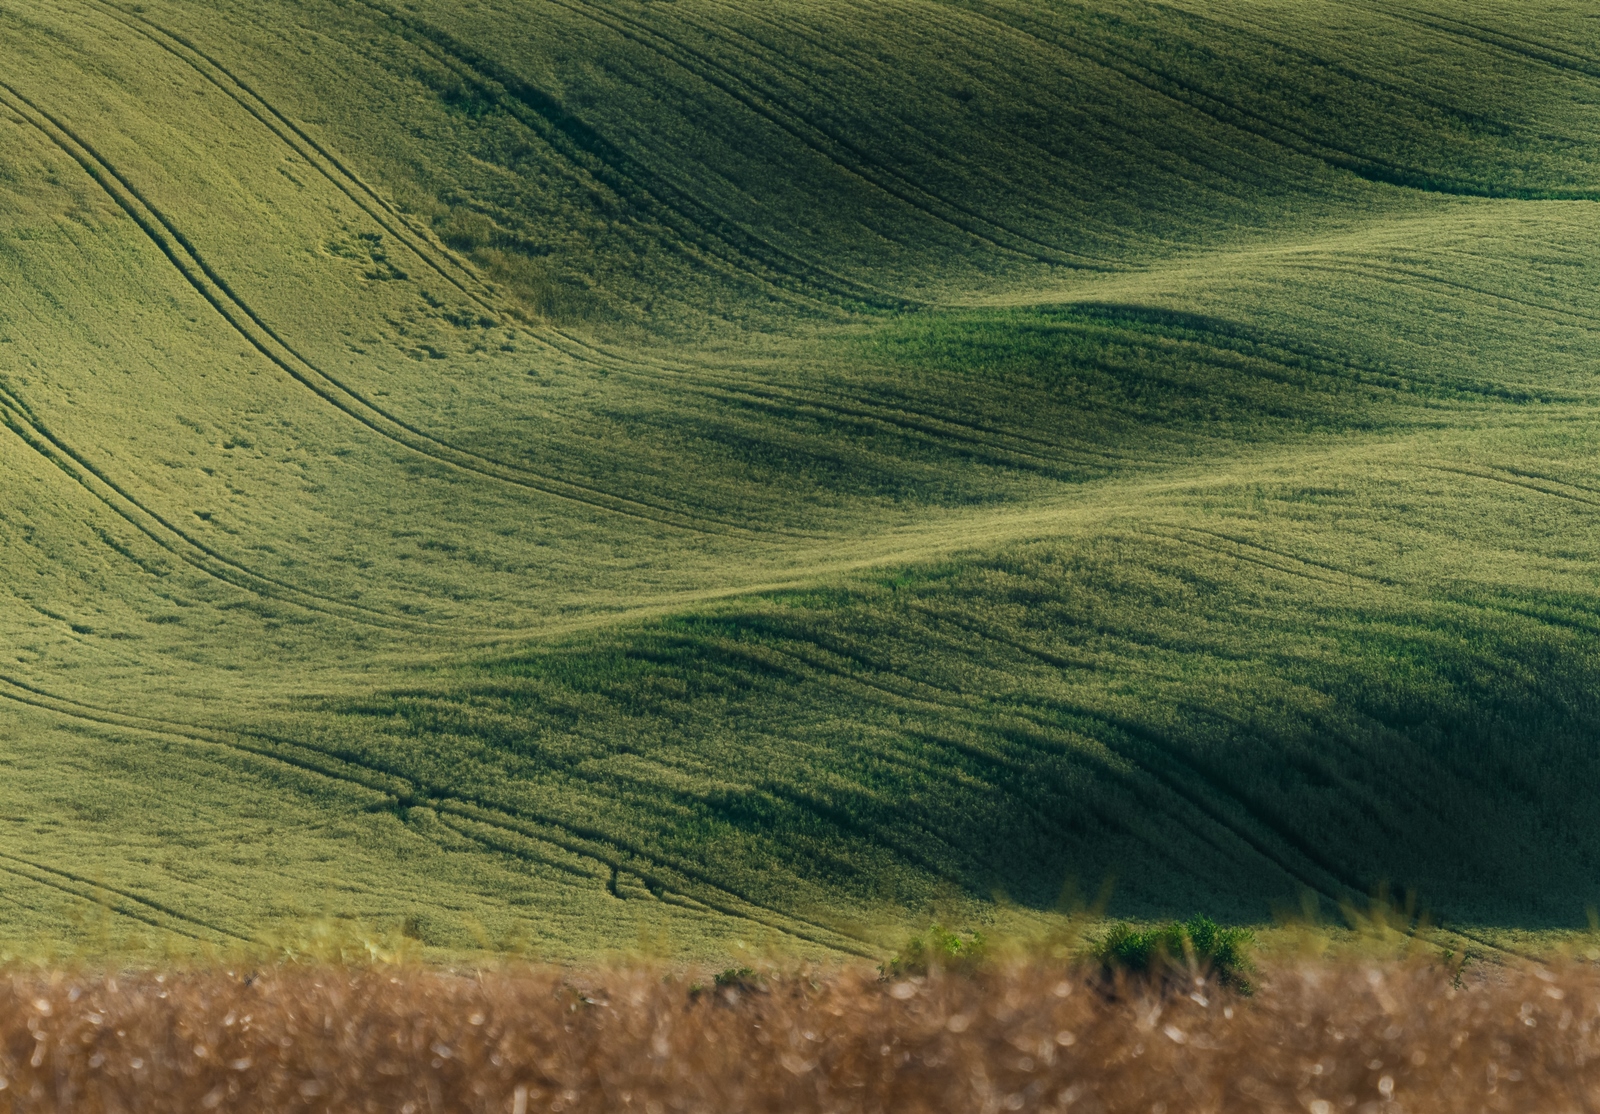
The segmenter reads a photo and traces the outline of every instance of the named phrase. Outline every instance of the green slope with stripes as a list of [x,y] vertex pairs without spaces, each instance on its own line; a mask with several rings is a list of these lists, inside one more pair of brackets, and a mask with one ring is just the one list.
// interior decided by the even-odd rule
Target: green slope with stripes
[[1565,4],[1191,0],[895,0],[884,2],[0,0],[0,947],[70,944],[99,923],[149,941],[272,941],[319,917],[408,933],[435,949],[516,948],[564,959],[640,944],[709,957],[745,945],[875,954],[935,909],[968,920],[1046,917],[1065,888],[1115,878],[1112,912],[1256,920],[1307,892],[1331,905],[1386,881],[1474,934],[1574,926],[1600,897],[1600,751],[1597,327],[1600,311],[1600,28]]

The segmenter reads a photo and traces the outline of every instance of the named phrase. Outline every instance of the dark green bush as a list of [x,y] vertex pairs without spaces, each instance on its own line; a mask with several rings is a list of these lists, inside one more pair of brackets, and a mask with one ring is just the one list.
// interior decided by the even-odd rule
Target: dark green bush
[[1108,977],[1120,973],[1146,974],[1161,981],[1206,976],[1223,986],[1248,994],[1252,988],[1248,978],[1252,965],[1247,954],[1254,935],[1244,928],[1224,928],[1201,914],[1184,921],[1141,930],[1120,922],[1093,944],[1091,955]]
[[751,968],[745,967],[727,969],[714,976],[714,983],[719,988],[748,989],[759,985],[759,975]]

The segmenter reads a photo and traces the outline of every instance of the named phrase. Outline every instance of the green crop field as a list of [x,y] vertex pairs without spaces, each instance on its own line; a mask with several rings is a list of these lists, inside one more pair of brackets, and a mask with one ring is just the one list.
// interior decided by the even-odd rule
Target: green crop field
[[0,950],[78,946],[98,933],[159,948],[275,941],[329,920],[412,937],[443,955],[493,947],[564,960],[638,947],[712,957],[743,947],[876,955],[930,916],[1046,924],[1065,893],[1109,889],[1113,915],[1257,922],[1311,894],[1326,912],[1382,883],[1482,940],[1581,926],[1600,893],[1600,22],[1579,3],[1533,0],[0,0]]

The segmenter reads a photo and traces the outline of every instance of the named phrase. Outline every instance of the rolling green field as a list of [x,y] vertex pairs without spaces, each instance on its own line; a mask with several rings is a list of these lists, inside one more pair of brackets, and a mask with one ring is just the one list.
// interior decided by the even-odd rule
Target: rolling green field
[[406,934],[445,954],[488,946],[566,960],[634,946],[709,958],[748,947],[876,955],[930,916],[1045,924],[1064,893],[1113,881],[1111,913],[1256,922],[1312,893],[1325,911],[1384,882],[1483,939],[1583,925],[1600,879],[1600,22],[1573,3],[1405,0],[0,0],[0,952],[111,934],[155,946],[281,940],[320,918]]

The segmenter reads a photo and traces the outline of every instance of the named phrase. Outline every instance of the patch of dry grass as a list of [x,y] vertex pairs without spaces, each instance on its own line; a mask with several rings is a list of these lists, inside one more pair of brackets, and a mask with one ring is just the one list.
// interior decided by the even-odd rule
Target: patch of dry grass
[[742,1111],[1308,1111],[1312,1114],[1591,1109],[1600,1097],[1600,971],[1586,966],[1500,968],[1461,985],[1439,966],[1350,962],[1283,966],[1264,972],[1258,994],[1241,999],[1204,983],[1159,997],[1134,984],[1109,987],[1083,972],[1030,963],[963,976],[881,982],[863,970],[812,971],[697,983],[652,969],[575,973],[540,968],[475,976],[424,969],[301,967],[97,975],[15,969],[0,982],[0,1095],[14,1111],[300,1110],[433,1112]]

